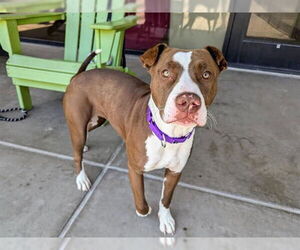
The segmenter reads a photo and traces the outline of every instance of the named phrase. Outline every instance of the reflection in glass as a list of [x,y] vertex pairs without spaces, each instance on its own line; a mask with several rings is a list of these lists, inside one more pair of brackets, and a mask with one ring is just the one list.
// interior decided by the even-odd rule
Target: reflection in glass
[[288,41],[300,42],[300,13],[253,13],[251,15],[247,32],[247,37],[251,37],[269,39],[290,40]]

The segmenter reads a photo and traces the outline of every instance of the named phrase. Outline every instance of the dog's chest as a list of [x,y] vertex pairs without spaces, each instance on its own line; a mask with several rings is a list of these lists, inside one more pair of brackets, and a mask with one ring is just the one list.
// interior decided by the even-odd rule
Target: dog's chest
[[175,172],[181,172],[185,165],[188,159],[190,154],[193,141],[193,136],[183,143],[171,144],[167,143],[166,148],[162,147],[161,142],[155,135],[151,135],[146,139],[145,143],[147,159],[146,163],[144,167],[144,171],[149,171],[162,168],[168,168]]

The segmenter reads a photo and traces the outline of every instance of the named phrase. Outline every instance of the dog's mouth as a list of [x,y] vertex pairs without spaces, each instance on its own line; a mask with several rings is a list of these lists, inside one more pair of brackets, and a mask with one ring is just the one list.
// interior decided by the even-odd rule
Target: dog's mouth
[[200,114],[196,113],[197,114],[190,114],[187,112],[179,112],[173,117],[171,117],[167,119],[164,119],[165,122],[169,124],[177,124],[183,126],[200,126],[202,127],[206,125],[206,116],[205,119],[198,119]]
[[198,124],[193,120],[188,117],[184,117],[186,118],[179,119],[169,122],[170,123],[181,125],[185,126],[196,125]]

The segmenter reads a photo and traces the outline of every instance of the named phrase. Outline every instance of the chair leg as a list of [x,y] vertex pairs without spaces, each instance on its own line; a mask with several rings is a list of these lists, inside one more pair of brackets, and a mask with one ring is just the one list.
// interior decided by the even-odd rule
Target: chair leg
[[32,109],[32,104],[31,100],[30,91],[28,87],[20,86],[16,85],[17,94],[19,102],[20,107],[24,109],[28,110]]

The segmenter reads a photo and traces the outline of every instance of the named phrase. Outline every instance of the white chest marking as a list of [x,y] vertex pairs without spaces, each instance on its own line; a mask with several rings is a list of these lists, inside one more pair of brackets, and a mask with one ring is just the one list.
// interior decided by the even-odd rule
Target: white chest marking
[[[148,159],[144,167],[144,171],[149,171],[162,168],[168,168],[176,173],[181,172],[185,165],[189,157],[193,142],[194,132],[192,136],[183,143],[173,144],[167,143],[165,148],[161,146],[161,141],[153,134],[148,137],[145,142],[146,154]],[[192,131],[195,125],[187,126],[182,126],[174,124],[167,124],[162,120],[158,109],[151,96],[148,104],[152,112],[154,120],[160,129],[164,132],[173,137],[178,137],[183,136],[187,134]]]
[[182,171],[189,157],[191,149],[193,142],[193,134],[186,142],[177,144],[171,144],[167,143],[167,145],[164,149],[161,145],[161,141],[154,135],[150,135],[145,142],[146,146],[146,152],[148,159],[144,167],[144,171],[149,171],[162,168],[169,168],[170,170],[178,173]]

